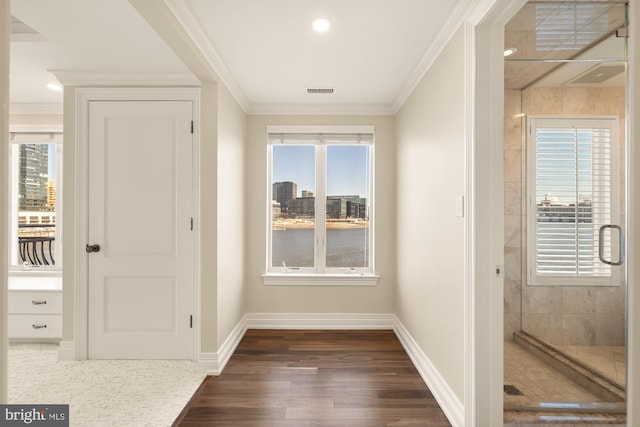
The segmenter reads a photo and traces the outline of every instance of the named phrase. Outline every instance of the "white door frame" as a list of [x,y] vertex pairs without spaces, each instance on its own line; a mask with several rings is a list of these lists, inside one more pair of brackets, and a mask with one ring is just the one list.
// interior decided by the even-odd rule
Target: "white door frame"
[[504,198],[503,194],[504,168],[503,156],[504,110],[504,79],[503,64],[504,26],[527,0],[478,0],[465,19],[466,73],[467,102],[465,126],[467,130],[466,159],[468,173],[467,184],[469,213],[467,221],[467,251],[466,310],[468,318],[465,330],[465,371],[465,427],[501,426],[503,422],[503,389],[504,243]]
[[[465,390],[465,426],[500,426],[503,422],[503,280],[495,277],[495,267],[503,265],[503,189],[503,112],[504,106],[503,71],[504,25],[527,0],[478,0],[467,18],[468,31],[466,31],[467,55],[471,64],[467,66],[467,85],[471,87],[466,124],[469,131],[467,160],[472,169],[470,188],[471,229],[468,235],[469,252],[472,278],[467,282],[468,299],[472,312],[467,327],[467,372]],[[640,173],[630,166],[640,164],[640,150],[634,148],[633,142],[637,140],[635,125],[640,119],[640,109],[637,105],[640,94],[640,85],[634,85],[640,77],[636,56],[640,54],[640,35],[635,30],[640,21],[640,1],[631,1],[629,17],[630,25],[630,46],[628,87],[627,152],[625,159],[627,170],[627,244],[628,284],[634,284],[640,268],[639,232],[640,208]],[[640,314],[640,292],[628,285],[627,302],[627,360],[632,361],[640,358],[640,340],[634,338],[640,325],[636,319]],[[636,369],[634,363],[627,363],[627,425],[635,425],[640,417],[640,369]]]
[[[74,272],[75,290],[75,360],[86,360],[88,356],[88,259],[84,248],[88,241],[88,220],[89,204],[88,185],[89,173],[88,169],[89,153],[89,105],[91,101],[192,101],[194,122],[200,118],[200,89],[193,88],[79,88],[76,94],[76,129],[75,190],[76,206],[74,230],[76,267]],[[192,360],[196,360],[200,350],[199,304],[200,294],[200,276],[199,227],[194,227],[194,254],[193,277],[195,281],[193,300],[194,332]],[[199,164],[200,150],[199,126],[194,126],[193,169],[193,196],[195,223],[199,224],[200,200]]]

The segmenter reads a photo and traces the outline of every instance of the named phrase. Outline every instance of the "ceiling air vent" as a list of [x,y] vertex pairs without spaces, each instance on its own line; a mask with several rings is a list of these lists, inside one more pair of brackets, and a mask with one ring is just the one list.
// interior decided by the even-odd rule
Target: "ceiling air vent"
[[334,88],[307,88],[307,93],[310,94],[333,94],[334,92]]
[[601,64],[596,66],[574,79],[568,82],[567,84],[599,84],[625,71],[625,66],[620,64],[612,65],[605,65]]

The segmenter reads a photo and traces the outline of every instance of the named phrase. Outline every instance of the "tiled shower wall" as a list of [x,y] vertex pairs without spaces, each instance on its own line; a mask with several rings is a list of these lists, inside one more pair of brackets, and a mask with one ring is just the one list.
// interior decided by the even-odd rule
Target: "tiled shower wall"
[[[599,287],[591,286],[528,286],[526,278],[526,139],[523,133],[527,115],[558,115],[567,116],[590,115],[618,115],[620,123],[620,164],[623,164],[624,146],[625,88],[530,88],[525,90],[505,90],[505,252],[506,274],[504,285],[505,312],[504,323],[505,340],[512,340],[513,334],[521,329],[553,345],[624,345],[625,313],[624,286]],[[621,167],[620,183],[624,177]]]

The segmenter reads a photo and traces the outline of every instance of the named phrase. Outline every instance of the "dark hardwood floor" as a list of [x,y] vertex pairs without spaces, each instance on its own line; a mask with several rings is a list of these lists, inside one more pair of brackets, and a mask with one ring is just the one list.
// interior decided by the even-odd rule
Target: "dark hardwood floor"
[[175,422],[173,426],[188,427],[204,426],[283,427],[332,426],[367,427],[398,426],[451,426],[392,331],[318,331],[248,330],[221,375],[207,377]]

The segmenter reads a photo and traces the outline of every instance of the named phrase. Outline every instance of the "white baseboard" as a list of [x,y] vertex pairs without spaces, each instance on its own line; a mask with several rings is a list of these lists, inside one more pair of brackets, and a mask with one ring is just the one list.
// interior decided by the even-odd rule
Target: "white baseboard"
[[246,314],[238,323],[218,350],[218,375],[222,372],[244,335],[247,329]]
[[218,357],[218,353],[214,352],[200,352],[198,356],[197,362],[201,372],[207,375],[213,375],[218,376],[222,371],[219,367]]
[[217,376],[221,374],[236,348],[247,330],[246,314],[234,328],[217,352],[213,353],[209,352],[201,352],[198,357],[198,362],[203,372],[207,375],[213,375]]
[[76,360],[76,345],[75,341],[60,341],[58,350],[57,351],[57,361],[72,361]]
[[248,329],[307,329],[320,330],[324,329],[331,330],[344,330],[349,329],[366,330],[393,329],[395,316],[393,314],[361,313],[247,313],[246,317]]
[[464,405],[449,386],[439,372],[419,346],[408,331],[394,314],[395,321],[394,330],[397,336],[422,378],[424,380],[453,427],[463,427],[465,423],[464,420]]

